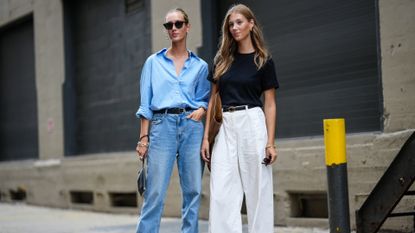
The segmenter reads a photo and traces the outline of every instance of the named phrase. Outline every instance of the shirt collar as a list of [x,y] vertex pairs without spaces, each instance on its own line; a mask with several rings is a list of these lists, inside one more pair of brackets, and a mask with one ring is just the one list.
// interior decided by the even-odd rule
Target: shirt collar
[[[156,54],[159,55],[163,55],[164,58],[167,58],[166,54],[167,52],[167,48],[163,48],[163,49],[157,52]],[[195,58],[195,59],[199,60],[201,59],[190,50],[187,50],[189,54],[190,59],[191,58]]]

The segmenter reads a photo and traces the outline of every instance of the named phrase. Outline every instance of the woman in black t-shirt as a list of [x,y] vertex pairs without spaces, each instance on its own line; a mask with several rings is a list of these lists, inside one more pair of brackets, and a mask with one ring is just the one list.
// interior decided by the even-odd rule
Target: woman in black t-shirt
[[[242,227],[240,211],[244,193],[246,198],[249,233],[273,233],[273,195],[272,166],[268,166],[276,160],[277,155],[274,142],[276,114],[275,91],[278,85],[273,61],[265,48],[262,33],[252,12],[246,5],[238,4],[229,9],[223,22],[221,44],[214,61],[214,69],[208,78],[212,83],[211,96],[218,91],[221,97],[223,108],[223,121],[210,156],[208,138],[209,118],[206,122],[204,136],[201,152],[203,160],[211,163],[210,194],[210,211],[209,224],[211,233],[233,232],[242,233]],[[208,116],[212,108],[212,103],[208,105]],[[264,103],[260,102],[262,94],[264,98]]]

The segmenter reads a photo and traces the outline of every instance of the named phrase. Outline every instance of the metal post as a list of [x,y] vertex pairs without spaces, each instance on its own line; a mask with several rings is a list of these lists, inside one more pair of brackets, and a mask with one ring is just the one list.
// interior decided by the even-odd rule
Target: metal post
[[327,168],[328,192],[329,220],[330,228],[330,233],[350,233],[350,226],[349,207],[348,192],[347,169],[346,151],[345,128],[345,124],[344,119],[324,119],[324,135],[326,164]]

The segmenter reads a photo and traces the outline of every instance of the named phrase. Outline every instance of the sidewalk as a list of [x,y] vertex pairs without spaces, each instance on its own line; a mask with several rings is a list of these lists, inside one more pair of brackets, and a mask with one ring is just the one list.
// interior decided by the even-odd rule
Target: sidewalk
[[[131,233],[135,232],[135,228],[137,217],[131,215],[113,214],[90,212],[77,210],[59,209],[49,208],[20,204],[0,203],[0,233],[91,233]],[[166,218],[162,218],[160,233],[180,233],[180,219]],[[283,233],[327,233],[330,231],[321,229],[309,228],[288,228],[276,227],[274,232]],[[208,233],[208,225],[207,221],[199,221],[200,233]],[[247,233],[247,226],[244,226],[244,233]]]

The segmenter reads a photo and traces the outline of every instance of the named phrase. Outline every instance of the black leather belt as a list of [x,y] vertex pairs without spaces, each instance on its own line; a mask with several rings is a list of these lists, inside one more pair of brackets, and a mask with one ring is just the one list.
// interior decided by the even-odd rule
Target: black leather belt
[[242,105],[238,106],[229,106],[223,107],[223,112],[233,112],[235,111],[248,109],[256,107],[257,106],[249,105]]
[[180,114],[188,111],[192,111],[194,109],[190,108],[164,108],[166,109],[162,109],[153,111],[154,114],[161,114],[159,113],[166,114]]

